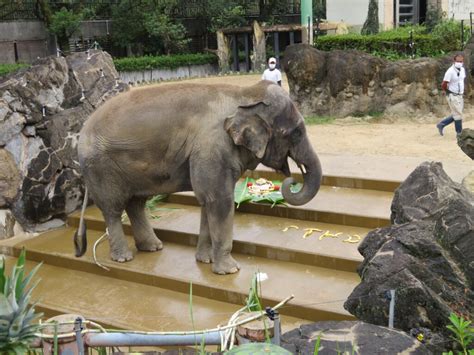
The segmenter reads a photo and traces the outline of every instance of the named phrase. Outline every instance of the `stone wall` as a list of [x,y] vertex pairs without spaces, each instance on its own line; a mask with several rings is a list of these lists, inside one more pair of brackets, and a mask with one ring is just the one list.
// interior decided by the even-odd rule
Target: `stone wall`
[[[366,53],[353,50],[324,52],[302,44],[297,44],[287,48],[282,63],[288,79],[291,98],[295,100],[304,115],[327,115],[339,117],[377,113],[384,113],[406,117],[431,113],[441,116],[445,113],[447,105],[440,89],[444,73],[452,62],[452,56],[440,58],[424,58],[391,62]],[[472,92],[469,79],[466,86],[466,102],[472,101]],[[466,71],[469,72],[469,56],[466,56]]]
[[107,53],[100,51],[92,51],[89,60],[85,53],[76,53],[66,58],[49,57],[39,60],[31,68],[9,76],[0,80],[0,208],[10,209],[18,222],[28,230],[33,230],[53,217],[62,217],[78,208],[81,203],[83,192],[78,167],[76,147],[79,133],[83,123],[94,109],[108,97],[120,91],[126,90],[128,86],[120,82],[111,58]]

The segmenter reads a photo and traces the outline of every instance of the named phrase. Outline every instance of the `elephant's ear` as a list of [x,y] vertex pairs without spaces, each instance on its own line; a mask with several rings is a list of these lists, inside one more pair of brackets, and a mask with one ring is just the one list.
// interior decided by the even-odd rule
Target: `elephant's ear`
[[242,114],[241,109],[234,115],[227,117],[225,121],[224,127],[233,140],[236,145],[244,146],[252,152],[259,159],[263,158],[266,148],[271,136],[271,127],[261,118],[255,114],[248,115]]

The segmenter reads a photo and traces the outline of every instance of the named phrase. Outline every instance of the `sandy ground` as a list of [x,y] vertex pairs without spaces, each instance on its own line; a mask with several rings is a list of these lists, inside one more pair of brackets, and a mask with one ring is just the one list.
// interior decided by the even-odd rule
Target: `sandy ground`
[[[424,120],[424,122],[414,121],[407,118],[394,121],[389,119],[377,118],[378,123],[368,122],[365,118],[355,118],[338,119],[331,123],[308,126],[308,132],[315,148],[318,153],[340,153],[356,155],[381,155],[423,158],[427,160],[435,160],[452,161],[466,163],[472,163],[471,159],[460,150],[456,143],[454,125],[446,126],[444,137],[440,136],[435,126],[437,118],[433,117]],[[260,75],[239,75],[235,76],[213,77],[186,80],[190,82],[215,83],[225,83],[244,86],[253,84],[260,80]],[[465,109],[464,127],[474,129],[474,107]],[[284,77],[283,87],[288,91],[288,85]]]

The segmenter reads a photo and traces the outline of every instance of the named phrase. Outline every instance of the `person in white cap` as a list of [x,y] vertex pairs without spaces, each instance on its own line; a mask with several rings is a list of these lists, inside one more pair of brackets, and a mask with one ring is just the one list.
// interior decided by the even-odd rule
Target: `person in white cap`
[[463,96],[464,92],[464,81],[466,77],[466,73],[463,66],[464,58],[462,54],[456,54],[454,57],[454,62],[452,66],[450,66],[446,72],[441,86],[447,96],[447,100],[452,114],[439,122],[436,126],[438,129],[440,135],[443,136],[443,128],[453,122],[454,122],[456,133],[458,137],[462,131],[463,108],[464,104]]
[[276,83],[280,86],[281,86],[281,82],[282,78],[281,73],[276,67],[276,60],[274,57],[270,57],[268,61],[268,66],[269,68],[265,70],[262,76],[262,80],[267,80],[272,81]]

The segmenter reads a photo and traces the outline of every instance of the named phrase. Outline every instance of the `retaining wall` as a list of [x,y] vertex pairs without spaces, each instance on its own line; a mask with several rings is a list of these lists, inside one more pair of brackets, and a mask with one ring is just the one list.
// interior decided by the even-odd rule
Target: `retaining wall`
[[119,72],[120,79],[124,82],[135,84],[145,82],[178,79],[182,78],[199,77],[218,74],[219,70],[217,65],[209,64],[202,65],[191,65],[179,67],[175,69],[158,69],[138,71]]

